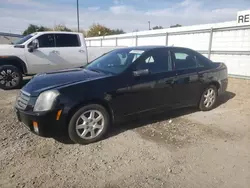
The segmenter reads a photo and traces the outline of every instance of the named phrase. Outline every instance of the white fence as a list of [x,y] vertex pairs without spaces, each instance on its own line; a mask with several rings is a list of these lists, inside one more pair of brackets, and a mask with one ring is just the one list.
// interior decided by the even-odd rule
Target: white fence
[[235,22],[227,22],[223,23],[211,24],[192,26],[183,27],[137,32],[118,35],[107,36],[88,38],[86,40],[87,46],[92,47],[99,46],[132,46],[155,45],[177,46],[190,48],[198,51],[214,61],[221,62],[225,62],[228,67],[229,74],[242,77],[250,77],[250,25],[239,25]]

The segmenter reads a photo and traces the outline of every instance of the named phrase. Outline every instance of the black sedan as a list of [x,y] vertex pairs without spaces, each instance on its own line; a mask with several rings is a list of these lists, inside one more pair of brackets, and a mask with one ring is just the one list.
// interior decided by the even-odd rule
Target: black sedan
[[100,140],[107,132],[110,126],[119,120],[142,114],[159,110],[168,110],[190,106],[197,106],[200,110],[205,111],[213,109],[216,104],[217,97],[226,90],[228,82],[227,68],[224,63],[216,63],[211,61],[197,52],[187,48],[171,47],[148,46],[146,47],[133,47],[114,50],[98,58],[84,67],[74,69],[36,75],[27,85],[23,87],[17,98],[15,108],[19,121],[23,122],[29,130],[41,136],[52,137],[60,133],[67,133],[72,141],[81,144],[87,144]]

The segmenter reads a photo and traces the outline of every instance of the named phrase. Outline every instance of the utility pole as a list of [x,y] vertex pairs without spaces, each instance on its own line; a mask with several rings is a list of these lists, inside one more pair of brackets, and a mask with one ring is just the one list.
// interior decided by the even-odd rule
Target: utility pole
[[152,22],[148,21],[149,26],[149,30],[151,30],[151,25],[150,27],[151,23]]
[[79,24],[79,0],[77,0],[77,19],[78,29],[78,33],[80,31]]

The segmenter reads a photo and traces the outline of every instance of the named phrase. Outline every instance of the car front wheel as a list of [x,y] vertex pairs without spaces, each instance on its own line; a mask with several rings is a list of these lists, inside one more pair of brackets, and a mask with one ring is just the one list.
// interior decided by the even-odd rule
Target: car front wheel
[[70,139],[74,142],[80,144],[87,144],[92,143],[98,141],[104,136],[108,129],[110,123],[109,119],[109,115],[105,108],[99,105],[95,104],[90,104],[92,105],[87,105],[81,108],[77,111],[75,113],[72,117],[69,123],[68,131]]
[[211,110],[215,107],[217,100],[218,93],[218,89],[213,85],[211,85],[207,88],[206,88],[202,95],[200,102],[199,107],[201,111],[207,111]]
[[4,89],[6,90],[19,88],[21,84],[23,77],[22,79],[22,74],[20,70],[16,67],[11,65],[2,65],[4,66],[0,66],[0,88]]

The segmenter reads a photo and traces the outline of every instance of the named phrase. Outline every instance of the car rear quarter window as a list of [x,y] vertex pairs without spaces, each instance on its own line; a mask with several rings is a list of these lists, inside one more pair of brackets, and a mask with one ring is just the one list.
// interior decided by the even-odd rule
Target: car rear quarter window
[[141,58],[136,67],[137,70],[142,70],[147,69],[151,72],[149,73],[156,73],[167,72],[172,70],[172,65],[170,60],[169,59],[169,54],[168,50],[163,48],[164,49],[154,49],[148,52]]
[[57,47],[79,47],[80,45],[80,41],[78,35],[74,34],[55,34],[56,46]]
[[196,55],[197,67],[200,68],[210,68],[212,63],[213,62],[201,54],[197,53]]
[[172,58],[174,62],[175,66],[175,70],[181,70],[192,69],[197,67],[196,58],[193,52],[188,50],[182,49],[174,49],[176,50],[172,50]]

